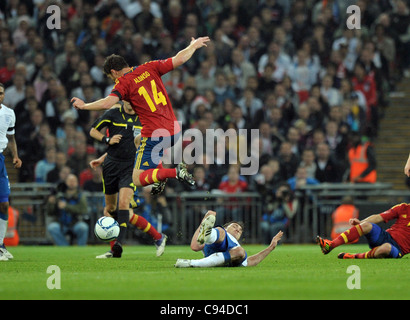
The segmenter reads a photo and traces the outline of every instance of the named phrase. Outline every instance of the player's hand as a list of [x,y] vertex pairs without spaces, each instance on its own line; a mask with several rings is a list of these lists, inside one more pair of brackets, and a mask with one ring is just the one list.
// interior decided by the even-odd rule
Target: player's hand
[[349,220],[349,224],[353,226],[358,225],[360,224],[360,220],[356,218],[353,218]]
[[16,157],[14,158],[13,159],[13,164],[14,168],[18,169],[19,168],[22,166],[22,160],[20,158]]
[[190,45],[194,47],[196,49],[198,49],[205,46],[205,47],[207,46],[207,42],[210,42],[210,38],[207,36],[205,37],[200,37],[196,39],[192,37]]
[[273,250],[277,245],[277,244],[281,239],[283,235],[283,232],[281,231],[279,231],[273,238],[270,244],[270,246],[272,249]]
[[82,99],[75,97],[74,96],[71,100],[71,102],[76,109],[82,110],[84,109],[85,103]]

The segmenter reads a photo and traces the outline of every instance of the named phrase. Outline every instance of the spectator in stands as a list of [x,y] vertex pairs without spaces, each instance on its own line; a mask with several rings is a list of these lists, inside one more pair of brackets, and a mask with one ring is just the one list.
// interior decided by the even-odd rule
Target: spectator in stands
[[211,186],[207,179],[205,167],[202,165],[196,165],[193,170],[193,177],[195,181],[195,191],[211,191]]
[[315,177],[320,183],[327,182],[342,182],[344,170],[345,166],[343,166],[343,160],[338,161],[335,157],[331,156],[330,148],[328,144],[324,142],[322,142],[317,145],[316,150],[316,157],[315,161],[316,165]]
[[223,70],[225,74],[229,76],[233,75],[235,82],[234,89],[237,89],[237,91],[241,92],[245,89],[248,78],[256,75],[256,71],[254,66],[250,61],[245,60],[243,52],[239,49],[235,48],[232,52],[231,59],[231,63],[224,66]]
[[298,156],[292,152],[292,144],[287,141],[283,141],[280,146],[279,153],[280,171],[282,179],[283,180],[285,181],[291,178],[295,175],[296,169],[298,167],[300,160]]
[[[248,184],[246,180],[242,178],[239,173],[239,169],[238,165],[230,165],[228,171],[226,179],[222,179],[221,183],[219,185],[218,189],[225,193],[231,194],[235,194],[244,192],[248,190]],[[224,205],[224,211],[225,213],[223,218],[238,221],[243,221],[243,207],[235,204],[237,200],[235,197],[229,197],[229,205]]]
[[215,85],[213,89],[215,94],[216,100],[218,103],[223,104],[224,102],[227,98],[234,100],[237,98],[233,89],[229,84],[228,82],[227,75],[221,71],[215,74]]
[[287,181],[292,191],[294,191],[298,189],[307,185],[318,185],[319,181],[314,178],[308,177],[307,168],[301,165],[297,167],[295,175],[289,179]]
[[325,126],[325,142],[329,145],[331,153],[331,155],[335,156],[337,159],[341,159],[346,155],[347,141],[347,137],[339,132],[339,128],[337,123],[336,122],[332,120],[328,120]]
[[53,170],[56,166],[56,149],[52,147],[50,147],[46,149],[45,154],[45,158],[41,160],[38,161],[35,165],[35,170],[34,175],[35,173],[34,181],[38,183],[43,183],[47,182],[47,176],[49,172]]
[[275,197],[274,201],[269,202],[266,208],[263,213],[261,225],[262,239],[264,243],[269,243],[272,238],[271,235],[274,234],[275,235],[281,230],[285,232],[289,223],[289,220],[293,218],[297,212],[299,207],[298,200],[295,198],[290,186],[286,182],[281,184],[280,184],[275,193]]
[[1,68],[0,69],[0,82],[4,84],[6,88],[12,83],[12,80],[15,73],[15,70],[17,61],[15,56],[11,54],[10,54],[5,57],[5,65]]
[[261,201],[264,205],[269,203],[273,201],[274,196],[274,192],[282,181],[279,172],[279,163],[277,159],[274,158],[267,164],[262,165],[259,170],[258,174],[252,177],[251,182],[251,189],[259,193],[262,197]]
[[316,173],[317,165],[315,162],[315,152],[314,150],[310,148],[305,148],[302,153],[300,165],[306,168],[307,173],[307,177],[312,178],[316,178]]
[[262,109],[263,105],[263,104],[262,100],[255,96],[255,91],[248,87],[243,90],[243,94],[241,98],[239,99],[237,103],[239,107],[241,107],[244,116],[248,121],[253,122],[255,115],[258,110]]
[[84,169],[88,168],[88,160],[87,156],[88,152],[87,147],[87,143],[84,141],[76,141],[73,152],[69,158],[67,164],[70,168],[72,168],[74,174],[78,176]]
[[211,63],[209,60],[205,60],[201,62],[200,68],[197,74],[195,75],[196,87],[199,94],[204,95],[206,90],[208,89],[212,90],[214,87],[215,82],[215,78],[211,68]]
[[55,167],[47,173],[47,175],[46,182],[51,183],[57,183],[60,179],[60,172],[62,168],[66,167],[67,161],[67,155],[65,152],[61,151],[56,151],[56,156]]
[[321,96],[325,103],[326,103],[331,107],[339,104],[340,99],[338,90],[337,89],[333,87],[333,80],[331,76],[327,74],[322,80],[322,84],[320,88],[320,90]]
[[95,192],[103,192],[102,173],[102,166],[97,166],[99,167],[95,167],[92,171],[92,178],[84,181],[83,189],[84,191]]
[[85,196],[80,191],[78,183],[78,178],[73,174],[69,174],[65,181],[66,188],[65,192],[60,192],[54,195],[50,195],[47,202],[46,207],[47,216],[53,218],[54,221],[49,223],[47,227],[47,230],[52,237],[55,244],[59,246],[66,246],[70,244],[67,240],[66,236],[69,235],[76,238],[79,246],[86,245],[88,240],[88,233],[89,227],[87,223],[83,221],[84,217],[87,213],[87,204]]
[[404,0],[398,0],[391,14],[391,24],[390,26],[391,30],[391,34],[394,35],[396,47],[399,55],[399,72],[403,72],[406,77],[410,77],[410,58],[408,54],[410,46],[410,11],[408,3]]
[[368,134],[373,137],[377,134],[378,126],[378,108],[377,85],[373,73],[367,74],[364,66],[361,62],[355,63],[354,71],[354,75],[352,78],[352,83],[354,90],[359,91],[363,94],[366,100],[366,129]]
[[25,98],[25,80],[24,76],[19,74],[15,74],[12,80],[12,85],[9,86],[5,91],[5,95],[4,104],[13,109],[15,109],[16,105]]

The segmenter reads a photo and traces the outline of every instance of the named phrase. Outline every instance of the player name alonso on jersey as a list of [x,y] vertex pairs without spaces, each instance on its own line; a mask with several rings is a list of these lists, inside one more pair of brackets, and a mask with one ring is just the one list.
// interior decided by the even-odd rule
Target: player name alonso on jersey
[[117,95],[119,99],[129,101],[132,107],[139,116],[143,128],[141,133],[142,137],[148,137],[171,136],[179,133],[181,129],[174,114],[171,103],[161,78],[162,75],[173,70],[172,57],[165,60],[151,61],[137,67],[131,68],[129,72],[118,78],[114,87],[110,95]]

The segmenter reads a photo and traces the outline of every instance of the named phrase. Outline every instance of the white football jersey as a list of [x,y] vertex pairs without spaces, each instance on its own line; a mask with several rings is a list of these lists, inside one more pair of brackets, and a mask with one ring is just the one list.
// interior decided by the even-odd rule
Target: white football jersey
[[15,122],[16,120],[14,110],[13,110],[2,104],[1,103],[0,114],[0,153],[1,153],[6,149],[8,142],[7,134],[8,135],[14,135],[15,133]]

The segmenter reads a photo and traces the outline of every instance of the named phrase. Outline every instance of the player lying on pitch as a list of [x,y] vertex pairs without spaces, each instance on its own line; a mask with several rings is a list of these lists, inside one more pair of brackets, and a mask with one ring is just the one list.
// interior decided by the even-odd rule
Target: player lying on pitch
[[219,267],[255,266],[265,259],[268,254],[275,249],[283,234],[282,230],[273,238],[270,244],[267,248],[252,256],[248,257],[246,252],[238,242],[243,232],[243,227],[242,223],[234,222],[230,222],[222,227],[218,226],[214,228],[216,212],[209,210],[206,214],[200,225],[194,234],[191,243],[191,249],[194,251],[203,251],[205,258],[192,260],[186,259],[177,259],[175,267],[179,268],[194,267]]
[[[369,252],[353,254],[343,252],[338,254],[338,258],[343,259],[361,259],[384,258],[400,258],[410,252],[410,204],[401,203],[380,214],[374,214],[361,221],[355,218],[349,221],[351,228],[342,233],[332,241],[317,236],[317,241],[323,253],[327,254],[335,248],[344,244],[350,243],[362,236],[365,235],[371,249]],[[385,230],[378,226],[377,224],[384,221],[386,223],[392,219],[397,219],[393,225],[389,229]]]

